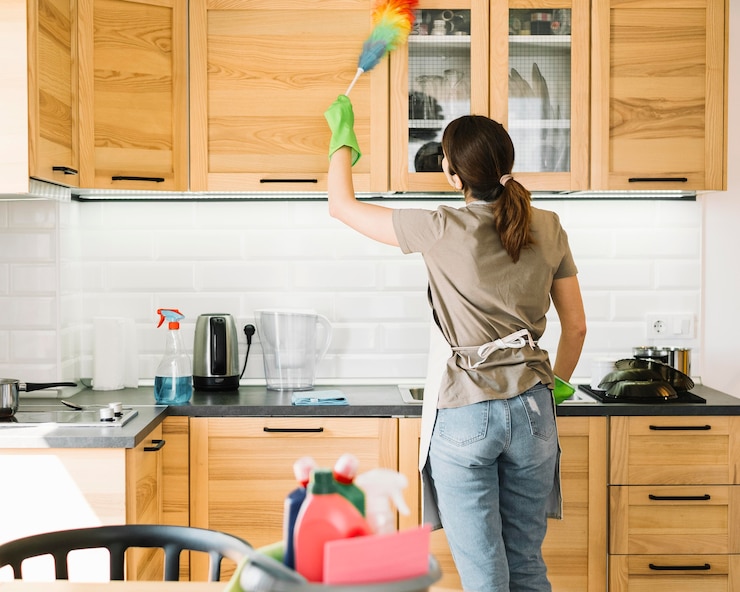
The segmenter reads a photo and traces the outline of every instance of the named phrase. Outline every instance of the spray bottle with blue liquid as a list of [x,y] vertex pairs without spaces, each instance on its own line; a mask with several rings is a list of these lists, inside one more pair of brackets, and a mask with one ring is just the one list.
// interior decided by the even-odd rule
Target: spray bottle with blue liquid
[[185,317],[179,310],[161,308],[157,312],[161,318],[157,327],[161,327],[166,319],[168,323],[168,333],[164,355],[158,366],[155,374],[154,389],[155,402],[159,404],[174,405],[187,403],[191,399],[193,390],[192,381],[192,366],[190,358],[185,351],[179,330],[180,326],[179,321]]

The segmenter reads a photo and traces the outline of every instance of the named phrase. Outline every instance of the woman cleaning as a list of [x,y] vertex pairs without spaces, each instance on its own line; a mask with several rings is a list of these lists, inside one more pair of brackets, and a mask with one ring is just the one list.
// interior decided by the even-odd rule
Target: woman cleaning
[[[464,589],[473,592],[547,592],[551,589],[541,551],[549,517],[560,517],[559,449],[553,396],[554,374],[568,381],[578,361],[587,330],[576,268],[565,233],[556,214],[532,207],[530,192],[513,177],[514,147],[504,126],[484,116],[464,116],[450,122],[442,136],[442,168],[449,184],[463,195],[462,207],[439,206],[436,210],[390,208],[356,200],[351,168],[360,156],[351,102],[341,94],[325,113],[332,135],[329,152],[328,197],[330,215],[371,239],[422,255],[428,274],[428,295],[434,322],[423,408],[420,466],[424,488],[424,521],[444,528]],[[550,301],[554,305],[561,327],[555,362],[536,344],[544,332]]]

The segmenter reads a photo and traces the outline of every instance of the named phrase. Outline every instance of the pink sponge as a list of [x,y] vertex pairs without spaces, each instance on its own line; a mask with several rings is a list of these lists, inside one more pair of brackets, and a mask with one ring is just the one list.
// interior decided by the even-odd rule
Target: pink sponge
[[365,584],[394,581],[423,576],[429,572],[430,525],[426,524],[420,527],[387,534],[370,535],[331,541],[325,544],[324,559],[323,582],[330,585],[353,584]]

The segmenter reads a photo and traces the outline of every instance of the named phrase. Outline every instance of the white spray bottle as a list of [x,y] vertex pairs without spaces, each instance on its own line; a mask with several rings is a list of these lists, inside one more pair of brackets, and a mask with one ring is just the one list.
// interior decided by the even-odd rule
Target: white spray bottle
[[403,497],[403,491],[408,485],[408,480],[404,475],[391,469],[377,468],[364,473],[355,478],[355,484],[365,492],[365,515],[370,527],[375,534],[391,533],[396,531],[395,514],[390,505],[390,499],[401,514],[408,515],[410,511]]

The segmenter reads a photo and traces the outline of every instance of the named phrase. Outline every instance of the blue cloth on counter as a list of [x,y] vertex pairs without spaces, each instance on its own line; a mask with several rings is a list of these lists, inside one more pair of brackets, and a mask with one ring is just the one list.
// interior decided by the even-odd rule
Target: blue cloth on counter
[[338,390],[324,390],[326,391],[294,392],[292,395],[292,405],[349,405],[348,401],[343,393]]

